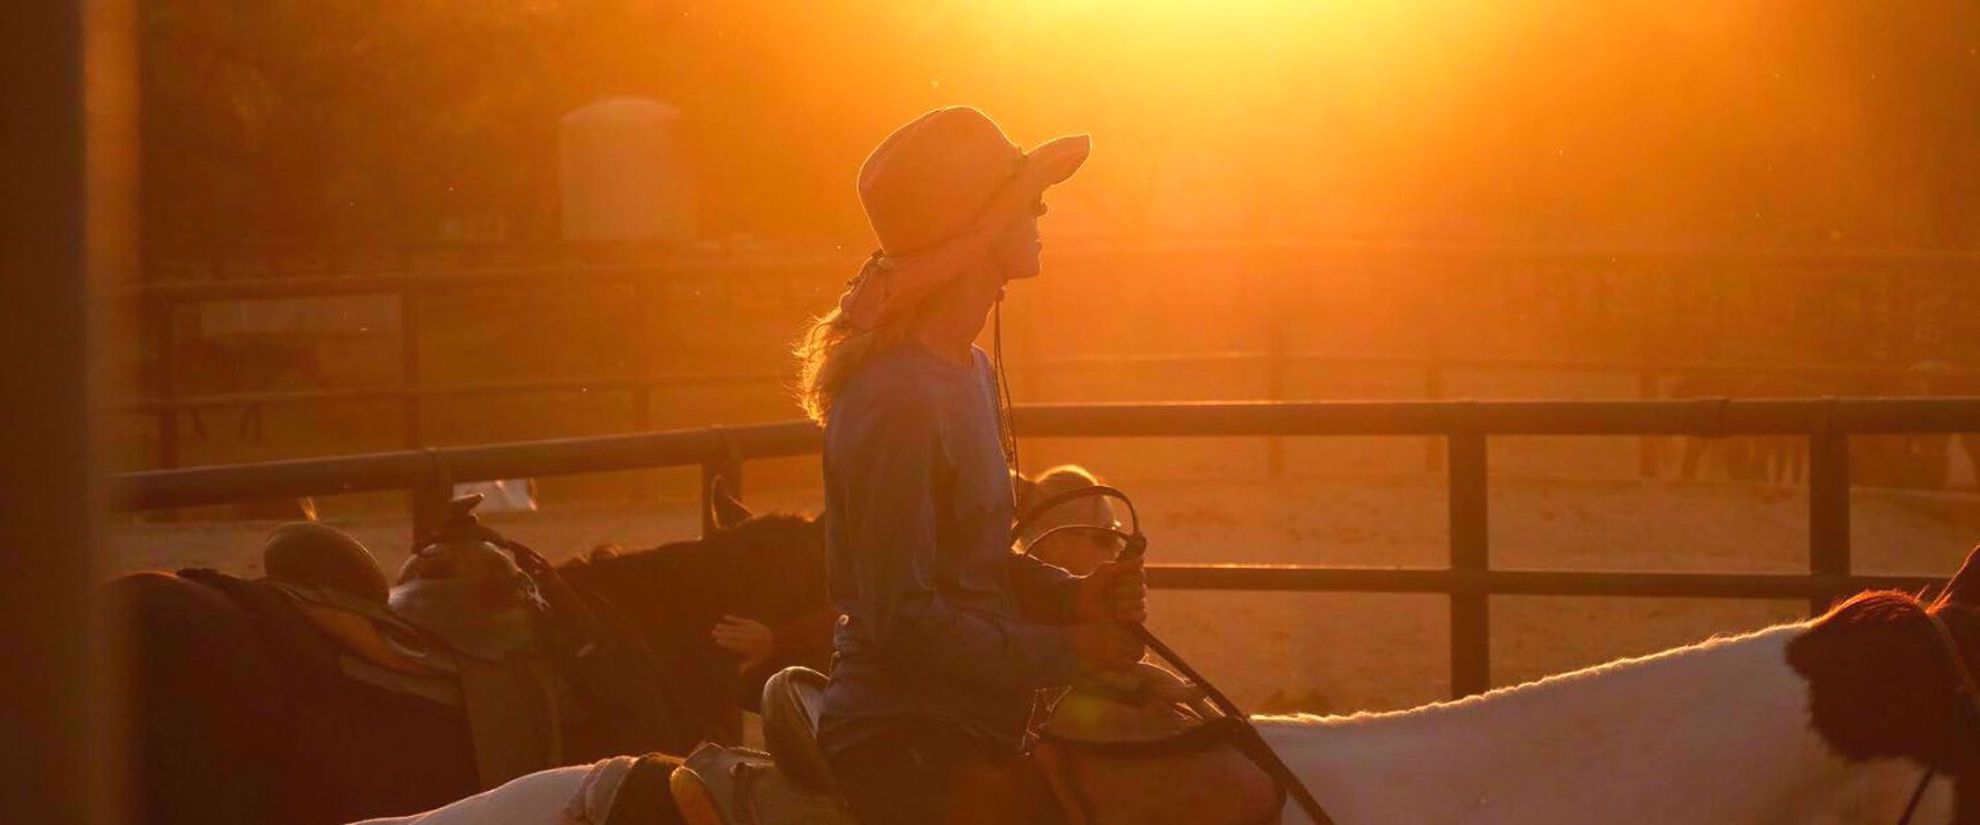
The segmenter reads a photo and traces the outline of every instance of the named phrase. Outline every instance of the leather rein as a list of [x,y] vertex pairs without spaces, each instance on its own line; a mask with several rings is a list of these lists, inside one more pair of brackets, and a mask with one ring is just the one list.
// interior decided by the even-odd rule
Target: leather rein
[[[1937,647],[1943,654],[1955,677],[1954,691],[1958,715],[1966,730],[1980,742],[1980,685],[1965,657],[1960,652],[1957,641],[1950,628],[1934,609],[1922,603],[1912,602],[1926,618]],[[1909,825],[1932,779],[1942,772],[1942,766],[1935,764],[1927,766],[1896,825]]]
[[[1224,716],[1211,723],[1229,726],[1223,737],[1274,780],[1282,795],[1290,796],[1315,825],[1335,825],[1335,821],[1261,735],[1245,713],[1221,691],[1141,623],[1126,623],[1123,627],[1182,676],[1203,691],[1208,702]],[[1124,543],[1115,560],[1144,557],[1148,543],[1133,501],[1123,492],[1108,485],[1094,485],[1056,494],[1030,507],[1014,526],[1013,534],[1020,534],[1046,512],[1061,504],[1087,497],[1111,497],[1123,503],[1128,511],[1132,531],[1123,531],[1117,527],[1086,524],[1066,524],[1044,531],[1025,546],[1023,553],[1054,535],[1064,532],[1097,532],[1117,537]],[[1069,790],[1061,788],[1058,778],[1050,779],[1063,807],[1072,801]],[[1073,825],[1082,825],[1084,817],[1076,806],[1066,812]],[[1053,778],[1055,757],[1046,755],[1047,776]]]

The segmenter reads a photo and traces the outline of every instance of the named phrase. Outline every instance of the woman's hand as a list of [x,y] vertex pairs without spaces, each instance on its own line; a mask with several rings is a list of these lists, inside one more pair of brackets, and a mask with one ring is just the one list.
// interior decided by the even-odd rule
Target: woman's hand
[[741,657],[737,672],[747,671],[768,659],[775,650],[775,638],[771,629],[762,623],[746,618],[727,614],[711,629],[711,636],[718,646],[736,653]]
[[1146,651],[1140,640],[1114,621],[1095,621],[1072,625],[1068,630],[1074,653],[1083,669],[1090,672],[1126,671],[1135,667]]
[[1136,557],[1104,562],[1087,575],[1079,578],[1076,585],[1076,615],[1080,621],[1106,621],[1140,623],[1147,619],[1146,597],[1147,589],[1143,557]]

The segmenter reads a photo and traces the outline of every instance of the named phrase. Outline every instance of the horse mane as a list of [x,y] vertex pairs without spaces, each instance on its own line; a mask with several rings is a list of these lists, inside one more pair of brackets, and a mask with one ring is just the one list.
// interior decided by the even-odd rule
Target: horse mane
[[676,540],[641,549],[627,549],[615,543],[602,544],[587,553],[560,562],[558,566],[564,571],[583,570],[638,569],[649,565],[673,551],[697,551],[723,554],[740,549],[774,544],[795,533],[817,529],[817,518],[801,514],[775,511],[753,516],[738,524],[698,538]]
[[1558,691],[1572,689],[1609,676],[1689,659],[1699,654],[1724,650],[1758,637],[1789,629],[1806,628],[1804,623],[1774,626],[1744,633],[1714,635],[1698,642],[1643,655],[1626,657],[1574,670],[1549,675],[1527,682],[1495,688],[1483,693],[1455,699],[1438,701],[1410,708],[1385,711],[1360,711],[1343,715],[1320,715],[1304,713],[1285,715],[1255,715],[1257,720],[1274,724],[1307,725],[1337,725],[1415,717],[1429,719],[1446,713],[1463,711],[1483,704],[1525,700],[1547,703]]

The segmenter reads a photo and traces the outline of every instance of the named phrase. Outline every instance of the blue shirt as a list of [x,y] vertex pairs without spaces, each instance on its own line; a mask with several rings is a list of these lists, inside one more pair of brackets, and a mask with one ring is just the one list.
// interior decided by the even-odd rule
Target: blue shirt
[[824,747],[835,752],[897,722],[953,723],[995,747],[1014,749],[1022,740],[1034,690],[1071,683],[1079,668],[1063,625],[1074,618],[1074,579],[1068,572],[1012,551],[1013,492],[1000,437],[995,380],[986,356],[974,349],[969,367],[945,361],[911,341],[876,356],[848,381],[832,404],[824,439],[825,528],[831,594],[842,618],[835,634],[836,657],[819,724]]

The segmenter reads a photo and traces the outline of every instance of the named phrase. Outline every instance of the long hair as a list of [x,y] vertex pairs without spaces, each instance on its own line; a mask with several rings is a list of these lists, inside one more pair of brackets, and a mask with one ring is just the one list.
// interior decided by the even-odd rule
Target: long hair
[[835,308],[826,314],[815,319],[794,345],[792,352],[798,363],[798,373],[794,390],[797,402],[808,418],[821,426],[826,423],[835,399],[853,375],[872,358],[904,340],[912,326],[913,313],[871,330],[859,330],[850,323],[839,309]]

